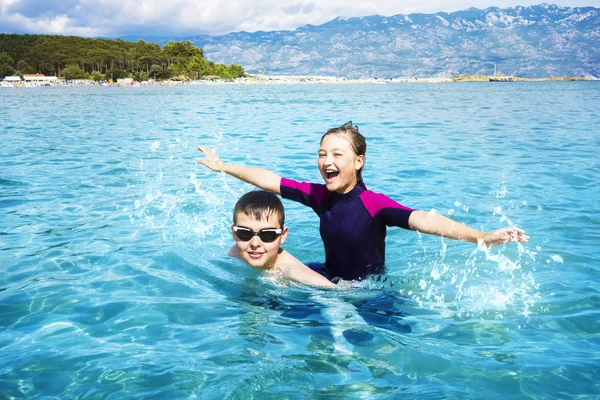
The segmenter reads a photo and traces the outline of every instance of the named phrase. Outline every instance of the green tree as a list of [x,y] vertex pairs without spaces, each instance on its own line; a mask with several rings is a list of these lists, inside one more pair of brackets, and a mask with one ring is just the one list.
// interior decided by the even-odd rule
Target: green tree
[[216,64],[213,69],[215,74],[224,79],[232,80],[241,77],[245,76],[245,72],[241,66],[234,64],[229,66],[222,64]]
[[141,40],[136,43],[137,52],[136,50],[138,61],[140,66],[146,73],[150,73],[150,68],[154,61],[159,61],[161,57],[160,56],[161,50],[159,45],[152,43],[147,43]]
[[150,69],[149,74],[154,80],[158,79],[162,79],[161,78],[163,74],[163,69],[160,65],[156,64],[153,64]]
[[138,72],[133,75],[133,79],[138,82],[148,81],[150,77],[148,73],[141,71],[142,72]]
[[52,63],[49,56],[49,50],[52,46],[49,37],[42,37],[32,45],[28,52],[29,63],[34,67],[37,72],[44,73],[48,72],[52,67]]
[[110,78],[116,83],[117,79],[121,79],[128,78],[130,74],[126,71],[121,69],[112,69],[106,71],[105,75],[107,79]]
[[227,67],[225,65],[221,64],[216,64],[214,68],[214,74],[224,79],[231,79],[229,75],[229,71]]
[[99,72],[98,71],[94,71],[90,74],[90,78],[95,81],[97,82],[101,81],[105,79],[105,76]]
[[171,64],[167,69],[167,70],[170,74],[170,76],[174,76],[185,75],[187,76],[187,66],[182,63],[178,63],[176,64]]
[[93,70],[97,71],[101,73],[108,69],[109,57],[109,53],[102,42],[98,42],[93,48],[89,49],[86,58],[92,66]]
[[14,70],[13,66],[14,64],[14,60],[8,53],[4,52],[0,52],[0,77],[4,77],[12,74]]
[[229,67],[230,74],[233,78],[233,79],[242,77],[246,76],[246,75],[245,71],[241,65],[235,64],[231,64]]
[[188,74],[190,78],[194,78],[198,77],[198,78],[212,74],[212,68],[209,63],[205,58],[197,56],[193,56],[190,60],[188,64]]
[[34,67],[29,64],[25,59],[20,59],[16,64],[16,69],[25,74],[32,74],[37,72]]
[[81,67],[79,65],[75,64],[69,64],[63,68],[62,73],[64,77],[68,80],[79,79],[88,79],[89,75],[85,73]]
[[193,45],[191,41],[175,42],[171,41],[164,45],[162,49],[167,56],[170,61],[169,64],[170,65],[174,63],[187,63],[194,56],[198,56],[203,57],[203,53],[202,49],[198,48]]
[[[216,64],[205,59],[202,49],[194,46],[192,41],[170,42],[161,48],[158,44],[141,41],[134,43],[121,40],[83,38],[72,36],[0,34],[0,53],[6,53],[1,64],[3,74],[10,74],[15,68],[24,73],[33,73],[37,72],[47,75],[57,75],[80,76],[80,71],[71,67],[78,66],[82,73],[98,72],[108,77],[112,74],[114,79],[139,74],[143,72],[158,79],[166,79],[174,75],[186,75],[192,78],[215,74]],[[229,79],[244,75],[243,69],[239,65],[217,67],[221,76]],[[12,58],[7,59],[6,55]]]

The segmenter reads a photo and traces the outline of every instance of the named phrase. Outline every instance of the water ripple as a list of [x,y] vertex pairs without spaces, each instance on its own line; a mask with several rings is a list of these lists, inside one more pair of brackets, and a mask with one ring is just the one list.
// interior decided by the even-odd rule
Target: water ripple
[[[233,398],[410,397],[469,398],[587,396],[594,393],[595,330],[600,299],[595,283],[600,279],[596,247],[600,223],[594,212],[600,199],[597,160],[600,88],[596,81],[496,85],[466,84],[428,85],[199,86],[136,88],[45,88],[3,92],[2,147],[0,151],[0,373],[3,378],[3,396],[17,398],[56,397]],[[387,274],[360,282],[343,283],[338,291],[324,291],[272,280],[224,255],[232,242],[229,227],[234,200],[251,187],[228,176],[209,172],[194,162],[197,144],[209,146],[228,162],[264,167],[298,180],[321,181],[315,165],[319,139],[325,130],[352,119],[369,142],[364,176],[368,187],[410,206],[435,211],[485,231],[518,223],[532,236],[530,244],[500,246],[489,250],[397,229],[387,231]],[[290,235],[285,247],[304,262],[324,260],[315,213],[300,204],[285,202]]]

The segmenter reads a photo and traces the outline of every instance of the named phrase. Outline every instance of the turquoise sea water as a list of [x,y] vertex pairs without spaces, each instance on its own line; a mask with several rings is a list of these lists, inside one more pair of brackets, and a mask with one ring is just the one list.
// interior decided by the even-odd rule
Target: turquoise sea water
[[[497,84],[425,84],[2,89],[0,99],[0,398],[163,399],[296,399],[597,398],[600,394],[600,264],[598,260],[600,180],[600,82],[550,82]],[[367,137],[368,149],[364,176],[367,186],[413,208],[433,210],[485,231],[515,223],[532,237],[526,245],[509,244],[486,251],[475,246],[399,229],[388,230],[386,278],[343,284],[340,291],[327,291],[270,280],[224,254],[233,242],[228,231],[234,202],[250,187],[230,177],[208,171],[194,161],[199,143],[214,149],[226,161],[266,167],[292,179],[321,182],[316,166],[319,137],[329,128],[352,120]],[[309,208],[284,200],[290,232],[285,248],[305,262],[324,261],[317,219]]]

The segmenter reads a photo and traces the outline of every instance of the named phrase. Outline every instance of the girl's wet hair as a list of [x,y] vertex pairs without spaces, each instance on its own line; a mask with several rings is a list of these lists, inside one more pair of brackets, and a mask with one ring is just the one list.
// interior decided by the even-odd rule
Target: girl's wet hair
[[[321,144],[325,137],[331,134],[334,134],[345,137],[350,143],[353,151],[357,157],[361,155],[366,156],[366,139],[359,131],[357,126],[352,124],[352,120],[338,127],[329,129],[321,138]],[[362,166],[361,169],[357,171],[357,176],[358,182],[362,182]]]
[[285,217],[284,208],[282,203],[278,196],[273,193],[262,190],[257,190],[246,193],[240,197],[234,208],[233,217],[233,223],[237,224],[237,214],[242,213],[257,220],[263,220],[267,219],[272,215],[277,215],[280,227],[283,227]]

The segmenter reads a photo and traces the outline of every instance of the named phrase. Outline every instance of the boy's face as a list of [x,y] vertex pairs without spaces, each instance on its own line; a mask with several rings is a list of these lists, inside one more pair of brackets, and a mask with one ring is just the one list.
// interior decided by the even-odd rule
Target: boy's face
[[[254,235],[249,241],[243,241],[238,238],[233,230],[232,225],[232,233],[238,251],[240,256],[246,263],[255,268],[268,269],[274,267],[280,250],[281,244],[285,242],[288,230],[287,227],[283,229],[282,234],[277,237],[273,242],[267,243],[263,242],[258,235]],[[250,229],[255,232],[265,229],[279,229],[281,227],[278,221],[278,215],[272,213],[266,218],[259,220],[240,212],[236,219],[236,226]]]

